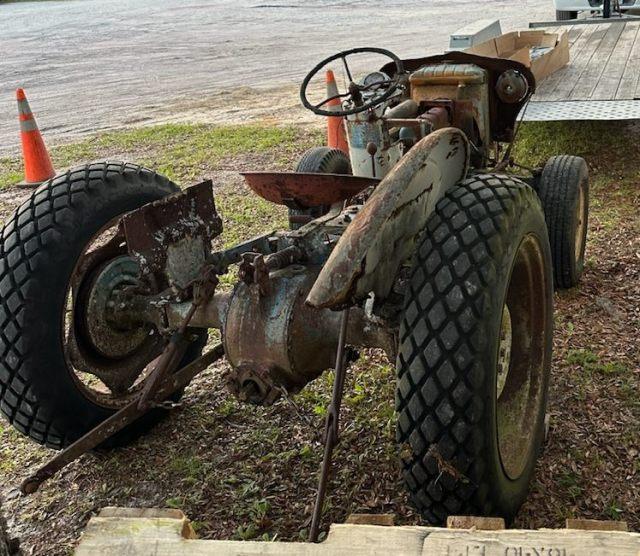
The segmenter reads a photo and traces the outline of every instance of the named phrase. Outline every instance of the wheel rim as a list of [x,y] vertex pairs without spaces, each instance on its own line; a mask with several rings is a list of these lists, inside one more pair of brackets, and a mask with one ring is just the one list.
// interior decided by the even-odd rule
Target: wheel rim
[[536,442],[536,435],[539,428],[541,406],[544,402],[545,345],[548,319],[548,302],[547,281],[543,253],[540,242],[534,234],[528,234],[522,241],[517,251],[503,308],[500,328],[501,339],[497,356],[496,387],[496,417],[498,445],[502,466],[507,476],[514,480],[521,476],[531,458],[531,452]]
[[[90,239],[74,267],[65,298],[65,309],[62,316],[62,338],[67,366],[72,377],[82,394],[95,404],[111,409],[119,409],[134,399],[139,393],[145,380],[161,351],[163,342],[156,330],[146,325],[138,325],[121,328],[111,325],[106,312],[112,304],[110,295],[120,287],[134,285],[137,278],[137,264],[127,256],[125,247],[118,243],[116,219],[103,227]],[[102,257],[100,249],[108,251]]]
[[510,365],[512,344],[512,326],[510,312],[505,302],[503,309],[500,340],[497,369],[496,394],[496,398],[499,399],[505,387]]
[[579,263],[584,253],[585,241],[584,242],[586,236],[585,231],[586,222],[585,221],[585,209],[586,199],[583,184],[579,186],[578,201],[576,204],[576,212],[575,216],[576,224],[576,232],[574,250],[574,254],[576,262]]

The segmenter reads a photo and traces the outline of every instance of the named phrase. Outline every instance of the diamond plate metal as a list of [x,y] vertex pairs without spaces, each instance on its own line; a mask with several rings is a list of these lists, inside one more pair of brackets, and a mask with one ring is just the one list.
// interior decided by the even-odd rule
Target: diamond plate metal
[[592,101],[550,101],[530,102],[524,114],[524,121],[545,121],[610,120],[640,120],[640,99],[636,100],[614,100]]

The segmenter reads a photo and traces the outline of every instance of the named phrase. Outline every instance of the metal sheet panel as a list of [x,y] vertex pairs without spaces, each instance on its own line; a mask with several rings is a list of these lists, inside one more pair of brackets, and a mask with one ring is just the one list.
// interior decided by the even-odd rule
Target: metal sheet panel
[[594,101],[555,101],[531,102],[524,113],[524,121],[576,121],[631,120],[640,120],[640,99],[636,100],[616,100]]

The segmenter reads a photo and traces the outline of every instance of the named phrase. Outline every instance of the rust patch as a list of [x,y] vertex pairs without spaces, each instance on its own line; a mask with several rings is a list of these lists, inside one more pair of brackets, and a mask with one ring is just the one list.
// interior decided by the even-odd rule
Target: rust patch
[[348,175],[305,173],[265,172],[245,172],[241,174],[250,188],[261,197],[271,202],[296,208],[306,208],[324,205],[329,205],[349,199],[368,187],[379,184],[378,179]]
[[143,273],[165,275],[170,282],[180,288],[186,287],[199,273],[209,252],[211,240],[222,232],[222,221],[216,211],[212,190],[212,180],[208,180],[183,191],[146,205],[126,215],[122,220],[129,254],[137,260]]

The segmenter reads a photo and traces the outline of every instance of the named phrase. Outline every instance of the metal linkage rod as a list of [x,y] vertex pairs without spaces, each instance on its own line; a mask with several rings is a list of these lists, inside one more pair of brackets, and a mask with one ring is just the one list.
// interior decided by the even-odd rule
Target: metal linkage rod
[[320,472],[319,483],[309,536],[311,542],[317,542],[318,538],[320,523],[330,470],[333,451],[339,440],[339,416],[346,374],[346,359],[345,354],[346,336],[349,314],[349,309],[345,309],[342,314],[338,343],[335,368],[335,376],[333,386],[332,399],[328,409],[325,425],[325,443],[323,460]]
[[[25,494],[30,494],[36,491],[44,481],[50,478],[67,465],[82,455],[98,446],[103,442],[142,416],[149,410],[150,406],[140,407],[136,399],[104,421],[58,454],[34,474],[24,480],[21,486],[21,491]],[[187,386],[194,377],[223,356],[224,352],[221,344],[215,347],[204,355],[165,379],[157,391],[155,400],[160,401],[166,399],[175,392]]]

